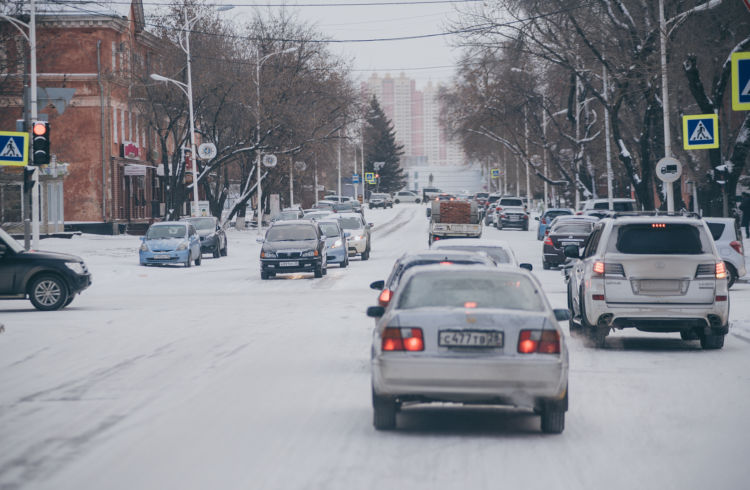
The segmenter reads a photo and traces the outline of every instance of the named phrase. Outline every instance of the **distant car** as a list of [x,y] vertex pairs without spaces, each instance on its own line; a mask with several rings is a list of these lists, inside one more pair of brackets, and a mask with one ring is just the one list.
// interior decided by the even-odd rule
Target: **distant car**
[[726,264],[728,276],[728,287],[731,288],[739,277],[743,277],[746,273],[746,267],[744,253],[744,246],[740,226],[734,218],[718,218],[708,217],[704,219],[707,223],[720,255],[722,259]]
[[457,198],[454,194],[446,193],[440,193],[436,195],[435,195],[432,200],[435,201],[450,201],[457,200]]
[[371,209],[379,207],[384,209],[389,207],[392,208],[394,203],[390,195],[386,193],[372,193],[368,201],[369,208]]
[[543,244],[542,259],[543,269],[547,270],[553,267],[557,267],[563,264],[568,260],[564,253],[565,246],[575,245],[581,248],[585,246],[592,231],[594,225],[598,220],[594,218],[586,218],[582,219],[566,220],[558,221],[549,229],[549,233],[545,237]]
[[183,221],[153,223],[143,236],[139,252],[140,264],[145,266],[163,264],[181,264],[189,268],[194,260],[195,266],[200,266],[202,261],[201,242],[197,230],[191,223]]
[[92,282],[91,274],[82,258],[72,255],[42,251],[28,251],[0,227],[0,299],[28,299],[36,309],[43,311],[57,310],[69,305],[77,295],[90,286]]
[[303,219],[318,220],[325,219],[331,217],[333,213],[332,210],[326,210],[322,209],[318,210],[314,209],[307,212],[305,212]]
[[315,209],[325,210],[323,209],[333,210],[333,206],[336,202],[335,201],[325,200],[319,200],[314,206]]
[[227,255],[228,251],[228,247],[226,233],[216,217],[190,217],[183,220],[192,224],[198,232],[201,244],[201,253],[210,253],[216,258]]
[[501,240],[494,240],[467,238],[458,238],[447,240],[440,240],[432,243],[429,250],[448,251],[482,252],[487,254],[498,264],[508,264],[517,267],[521,267],[530,271],[533,270],[533,265],[526,263],[519,263],[515,254],[508,242]]
[[417,193],[410,191],[400,191],[395,193],[393,200],[395,204],[404,203],[420,203],[421,199]]
[[348,252],[350,256],[354,256],[359,255],[363,261],[369,259],[371,248],[371,235],[370,231],[372,224],[366,222],[363,216],[358,213],[348,212],[350,213],[337,213],[336,217],[339,221],[344,231],[350,233],[350,237],[348,237]]
[[[593,210],[609,210],[609,200],[606,198],[599,198],[597,199],[593,199],[587,200],[581,203],[581,207],[578,214],[582,214],[584,211]],[[633,212],[637,211],[636,206],[636,202],[634,199],[626,198],[613,198],[613,207],[612,211],[619,212]]]
[[267,230],[260,254],[261,272],[261,279],[265,280],[280,274],[302,272],[312,272],[317,279],[321,277],[327,273],[326,244],[322,237],[320,229],[315,222],[308,220],[292,220],[288,221],[276,221]]
[[496,201],[495,206],[495,213],[494,222],[497,229],[511,228],[519,228],[526,231],[529,229],[529,215],[522,199],[514,197],[503,197]]
[[431,187],[426,187],[422,189],[422,201],[426,203],[432,200],[439,194],[443,191],[439,188]]
[[543,212],[541,216],[536,218],[539,223],[537,234],[537,240],[542,240],[548,227],[552,220],[558,216],[567,215],[574,215],[574,211],[569,208],[548,208]]
[[349,196],[330,195],[324,196],[324,200],[335,202],[343,203],[344,202],[348,202],[352,200],[353,199]]
[[541,415],[541,430],[546,433],[560,433],[564,431],[565,413],[568,408],[568,349],[558,321],[568,319],[568,311],[551,309],[541,285],[529,272],[516,268],[472,265],[448,267],[434,265],[413,268],[405,273],[388,306],[371,306],[366,313],[377,321],[372,337],[371,364],[373,423],[376,430],[396,429],[398,411],[410,403],[429,403],[488,404],[521,407]]
[[297,210],[293,210],[287,209],[288,210],[283,210],[278,213],[271,221],[283,221],[301,219],[304,217],[304,213],[301,209]]
[[438,264],[443,265],[481,265],[492,266],[497,265],[496,261],[486,253],[474,251],[452,250],[431,250],[424,252],[408,253],[404,254],[396,260],[387,279],[372,282],[369,288],[382,291],[377,299],[380,306],[387,306],[398,286],[401,278],[405,272],[416,266],[421,266]]
[[318,225],[322,234],[326,236],[326,256],[327,264],[338,264],[341,268],[345,268],[349,265],[348,246],[347,244],[349,233],[344,231],[340,226],[340,221],[331,218],[318,221]]

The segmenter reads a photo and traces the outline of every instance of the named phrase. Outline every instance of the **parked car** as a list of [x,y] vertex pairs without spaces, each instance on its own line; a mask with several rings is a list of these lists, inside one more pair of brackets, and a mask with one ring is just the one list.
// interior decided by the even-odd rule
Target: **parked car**
[[144,236],[139,251],[140,264],[146,266],[164,264],[181,264],[189,268],[194,260],[195,266],[200,266],[202,261],[201,242],[197,230],[191,223],[184,221],[170,221],[151,224]]
[[548,227],[552,220],[558,216],[569,215],[574,215],[574,211],[569,208],[548,208],[543,212],[541,216],[535,218],[539,223],[537,234],[537,240],[542,240]]
[[454,239],[436,241],[430,246],[430,250],[449,251],[461,251],[486,253],[498,264],[508,264],[517,267],[525,268],[530,271],[534,269],[530,263],[519,263],[515,254],[508,242],[500,240],[494,240],[466,238],[458,238]]
[[363,209],[361,205],[358,201],[346,201],[348,202],[334,203],[332,209],[334,213],[338,213],[355,212],[363,215],[364,213]]
[[384,208],[393,207],[393,200],[389,194],[385,193],[372,193],[368,201],[369,208],[372,209],[377,207]]
[[317,224],[309,220],[291,220],[289,221],[276,221],[267,230],[260,254],[261,270],[261,279],[265,280],[280,274],[302,272],[312,272],[316,278],[320,278],[327,273],[327,262],[326,243]]
[[584,247],[593,229],[594,224],[598,222],[597,218],[577,216],[576,219],[570,219],[558,221],[550,228],[548,233],[543,242],[542,259],[543,269],[547,270],[553,267],[557,267],[563,264],[568,260],[564,253],[565,246],[575,245],[580,248]]
[[326,237],[326,258],[327,264],[337,264],[342,268],[346,268],[349,264],[348,247],[347,242],[350,234],[342,229],[338,220],[329,218],[317,222],[322,234]]
[[410,403],[445,403],[505,405],[529,410],[541,415],[541,430],[546,433],[561,433],[564,429],[565,413],[568,408],[568,350],[558,320],[568,319],[568,311],[551,309],[540,283],[527,271],[511,267],[434,265],[414,268],[406,273],[388,306],[373,306],[367,309],[367,315],[377,319],[371,350],[373,425],[378,431],[397,428],[397,412]]
[[577,260],[569,271],[568,288],[568,305],[572,315],[571,328],[584,331],[596,346],[604,346],[606,337],[612,329],[636,328],[646,332],[679,332],[684,341],[699,339],[704,349],[721,349],[728,329],[729,300],[726,265],[719,254],[706,222],[698,217],[678,216],[622,216],[597,222],[582,255],[577,246],[565,247],[565,255]]
[[349,212],[347,213],[337,213],[336,217],[339,221],[344,231],[350,233],[348,240],[348,250],[349,256],[359,255],[363,261],[369,259],[371,248],[371,231],[372,224],[365,222],[364,217],[358,213]]
[[496,201],[494,222],[497,229],[512,228],[519,228],[525,231],[529,230],[529,214],[522,199],[515,197],[503,197]]
[[0,227],[0,299],[6,300],[15,299],[28,299],[36,309],[44,311],[57,310],[69,305],[76,296],[91,285],[92,277],[83,259],[77,256],[59,253],[42,251],[28,251]]
[[372,282],[369,288],[382,291],[379,296],[378,301],[381,306],[386,306],[389,302],[398,286],[400,280],[404,273],[413,267],[438,264],[443,265],[469,265],[474,264],[492,266],[497,265],[497,262],[484,252],[452,250],[432,250],[426,252],[406,253],[396,260],[387,279]]
[[426,203],[432,200],[439,194],[443,191],[439,188],[431,187],[426,187],[422,189],[422,201]]
[[743,277],[746,273],[746,267],[744,253],[744,246],[740,226],[734,218],[717,218],[709,217],[704,219],[707,223],[720,255],[726,264],[728,277],[728,287],[731,288],[739,277]]
[[408,191],[398,191],[394,196],[393,202],[397,204],[402,203],[420,203],[421,201],[420,197],[416,192]]
[[[582,214],[583,211],[592,210],[609,210],[609,200],[606,198],[600,198],[598,199],[591,199],[581,202],[578,214]],[[633,212],[637,211],[636,206],[636,202],[634,199],[626,198],[613,198],[613,207],[612,211],[619,212]]]
[[190,217],[183,220],[192,224],[197,231],[200,239],[201,249],[201,253],[211,253],[214,258],[227,255],[228,251],[228,247],[226,233],[216,217]]

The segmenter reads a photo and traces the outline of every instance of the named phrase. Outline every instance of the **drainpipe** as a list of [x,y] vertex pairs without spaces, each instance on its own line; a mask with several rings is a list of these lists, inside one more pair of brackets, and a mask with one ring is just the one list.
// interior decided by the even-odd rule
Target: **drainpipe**
[[100,96],[100,124],[101,154],[102,180],[102,218],[103,222],[106,222],[106,194],[107,184],[106,165],[105,146],[106,140],[105,125],[104,92],[101,74],[101,40],[97,40],[97,81],[99,86]]

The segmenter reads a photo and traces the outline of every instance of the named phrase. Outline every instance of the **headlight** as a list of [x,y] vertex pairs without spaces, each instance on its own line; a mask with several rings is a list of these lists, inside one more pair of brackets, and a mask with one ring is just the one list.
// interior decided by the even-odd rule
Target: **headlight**
[[140,248],[140,251],[147,252],[149,249],[145,242],[143,243],[142,244]]
[[189,244],[185,241],[183,242],[181,242],[179,246],[175,249],[179,251],[187,249],[188,245]]
[[312,250],[304,252],[300,255],[303,257],[311,257],[316,256],[318,255],[317,250]]
[[82,275],[84,274],[84,269],[82,264],[78,262],[65,262],[65,265],[71,270],[77,274]]
[[332,246],[332,248],[337,248],[341,247],[343,243],[341,239],[337,239]]
[[274,252],[266,251],[261,251],[261,258],[276,258],[276,254]]
[[363,235],[358,235],[353,238],[356,240],[361,240],[365,238],[365,236]]

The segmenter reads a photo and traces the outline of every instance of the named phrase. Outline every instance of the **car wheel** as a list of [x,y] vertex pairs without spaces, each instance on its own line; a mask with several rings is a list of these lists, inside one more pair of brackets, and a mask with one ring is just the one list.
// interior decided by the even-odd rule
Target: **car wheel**
[[202,255],[199,253],[197,258],[195,260],[195,264],[196,266],[200,266],[202,262]]
[[395,204],[399,204],[400,202],[400,200],[399,199],[395,199],[394,202]]
[[543,269],[545,270],[549,270],[551,266],[550,265],[547,261],[543,261]]
[[64,305],[64,307],[66,307],[72,303],[75,297],[75,294],[70,294]]
[[369,209],[373,209],[375,207],[371,205],[370,204]]
[[225,244],[223,248],[221,249],[220,254],[222,256],[227,256],[228,254],[228,244],[226,241]]
[[220,249],[218,245],[217,245],[212,254],[213,258],[219,258],[221,255]]
[[700,337],[700,344],[703,350],[714,350],[721,349],[724,344],[724,334],[720,334],[716,335],[712,334],[705,335],[705,334]]
[[725,262],[726,267],[728,275],[727,280],[728,278],[728,288],[731,288],[735,283],[738,278],[738,274],[737,271],[731,263]]
[[689,341],[698,340],[701,336],[693,330],[683,330],[685,331],[680,331],[680,335],[682,340]]
[[30,300],[33,306],[39,310],[46,311],[58,310],[65,306],[68,299],[68,290],[64,281],[58,277],[53,275],[41,275],[34,279],[31,284],[28,291]]
[[269,278],[269,274],[263,271],[261,271],[261,279],[263,280],[267,280]]
[[348,256],[346,256],[344,260],[340,263],[340,268],[346,268],[348,265]]
[[419,198],[418,198],[413,201],[417,204],[419,204],[421,202]]
[[373,424],[376,430],[391,430],[396,428],[396,416],[398,409],[396,401],[389,397],[384,397],[376,395],[373,390],[372,398],[373,412]]
[[545,408],[541,415],[541,429],[543,433],[555,434],[559,434],[563,432],[565,423],[565,411],[558,408]]
[[314,273],[314,277],[317,278],[321,278],[323,275],[322,265],[317,265],[315,268]]
[[184,263],[185,267],[191,267],[192,261],[192,255],[190,251],[189,253],[186,262]]
[[361,255],[361,260],[365,261],[369,259],[370,253],[370,251],[369,246]]

